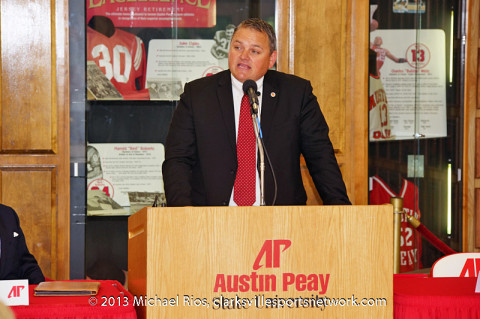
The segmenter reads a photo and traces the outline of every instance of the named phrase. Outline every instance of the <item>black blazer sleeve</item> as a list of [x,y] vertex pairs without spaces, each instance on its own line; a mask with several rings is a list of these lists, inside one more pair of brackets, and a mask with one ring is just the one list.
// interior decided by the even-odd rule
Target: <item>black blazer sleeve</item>
[[193,117],[190,100],[191,96],[189,84],[187,82],[183,93],[175,111],[168,133],[166,147],[166,154],[162,169],[167,205],[170,206],[193,206],[191,197],[192,189],[192,168],[197,163],[196,140]]
[[300,115],[301,152],[304,157],[310,174],[318,192],[322,199],[324,205],[351,205],[345,186],[334,152],[333,146],[329,137],[329,129],[313,91],[311,84],[307,81],[305,88],[303,99],[304,103]]

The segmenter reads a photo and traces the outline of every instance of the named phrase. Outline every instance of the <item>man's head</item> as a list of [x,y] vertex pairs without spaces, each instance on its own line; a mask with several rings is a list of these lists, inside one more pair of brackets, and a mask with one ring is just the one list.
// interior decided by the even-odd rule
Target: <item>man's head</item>
[[251,18],[240,23],[235,30],[232,39],[229,51],[229,68],[235,78],[241,82],[250,79],[256,81],[266,74],[268,69],[274,66],[277,57],[275,32],[270,24],[258,18]]
[[374,39],[374,45],[378,47],[379,47],[383,44],[383,40],[380,36],[376,36]]
[[232,37],[234,33],[235,29],[235,25],[231,24],[227,25],[226,28],[225,33],[228,39],[230,40]]

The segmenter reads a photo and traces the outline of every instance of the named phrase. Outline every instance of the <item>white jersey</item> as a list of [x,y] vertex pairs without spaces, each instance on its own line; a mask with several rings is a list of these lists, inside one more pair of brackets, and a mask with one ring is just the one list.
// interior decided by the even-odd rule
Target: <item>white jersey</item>
[[388,103],[385,91],[382,83],[379,77],[370,74],[369,81],[369,141],[376,141],[385,140],[391,138],[390,122],[389,117]]

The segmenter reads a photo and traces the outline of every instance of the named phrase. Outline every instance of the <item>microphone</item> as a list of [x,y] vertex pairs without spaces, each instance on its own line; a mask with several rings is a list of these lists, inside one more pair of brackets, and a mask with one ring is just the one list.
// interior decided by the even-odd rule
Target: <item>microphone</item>
[[252,113],[257,114],[258,114],[258,101],[257,90],[257,86],[256,82],[250,79],[247,79],[243,84],[243,90],[246,95],[248,95],[252,109]]

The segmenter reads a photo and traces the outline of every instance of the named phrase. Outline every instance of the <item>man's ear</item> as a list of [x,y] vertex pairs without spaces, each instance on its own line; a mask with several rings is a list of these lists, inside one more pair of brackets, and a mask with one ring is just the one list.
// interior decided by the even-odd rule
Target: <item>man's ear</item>
[[270,56],[269,63],[269,68],[272,68],[274,65],[276,61],[277,57],[277,52],[276,50],[272,52]]

